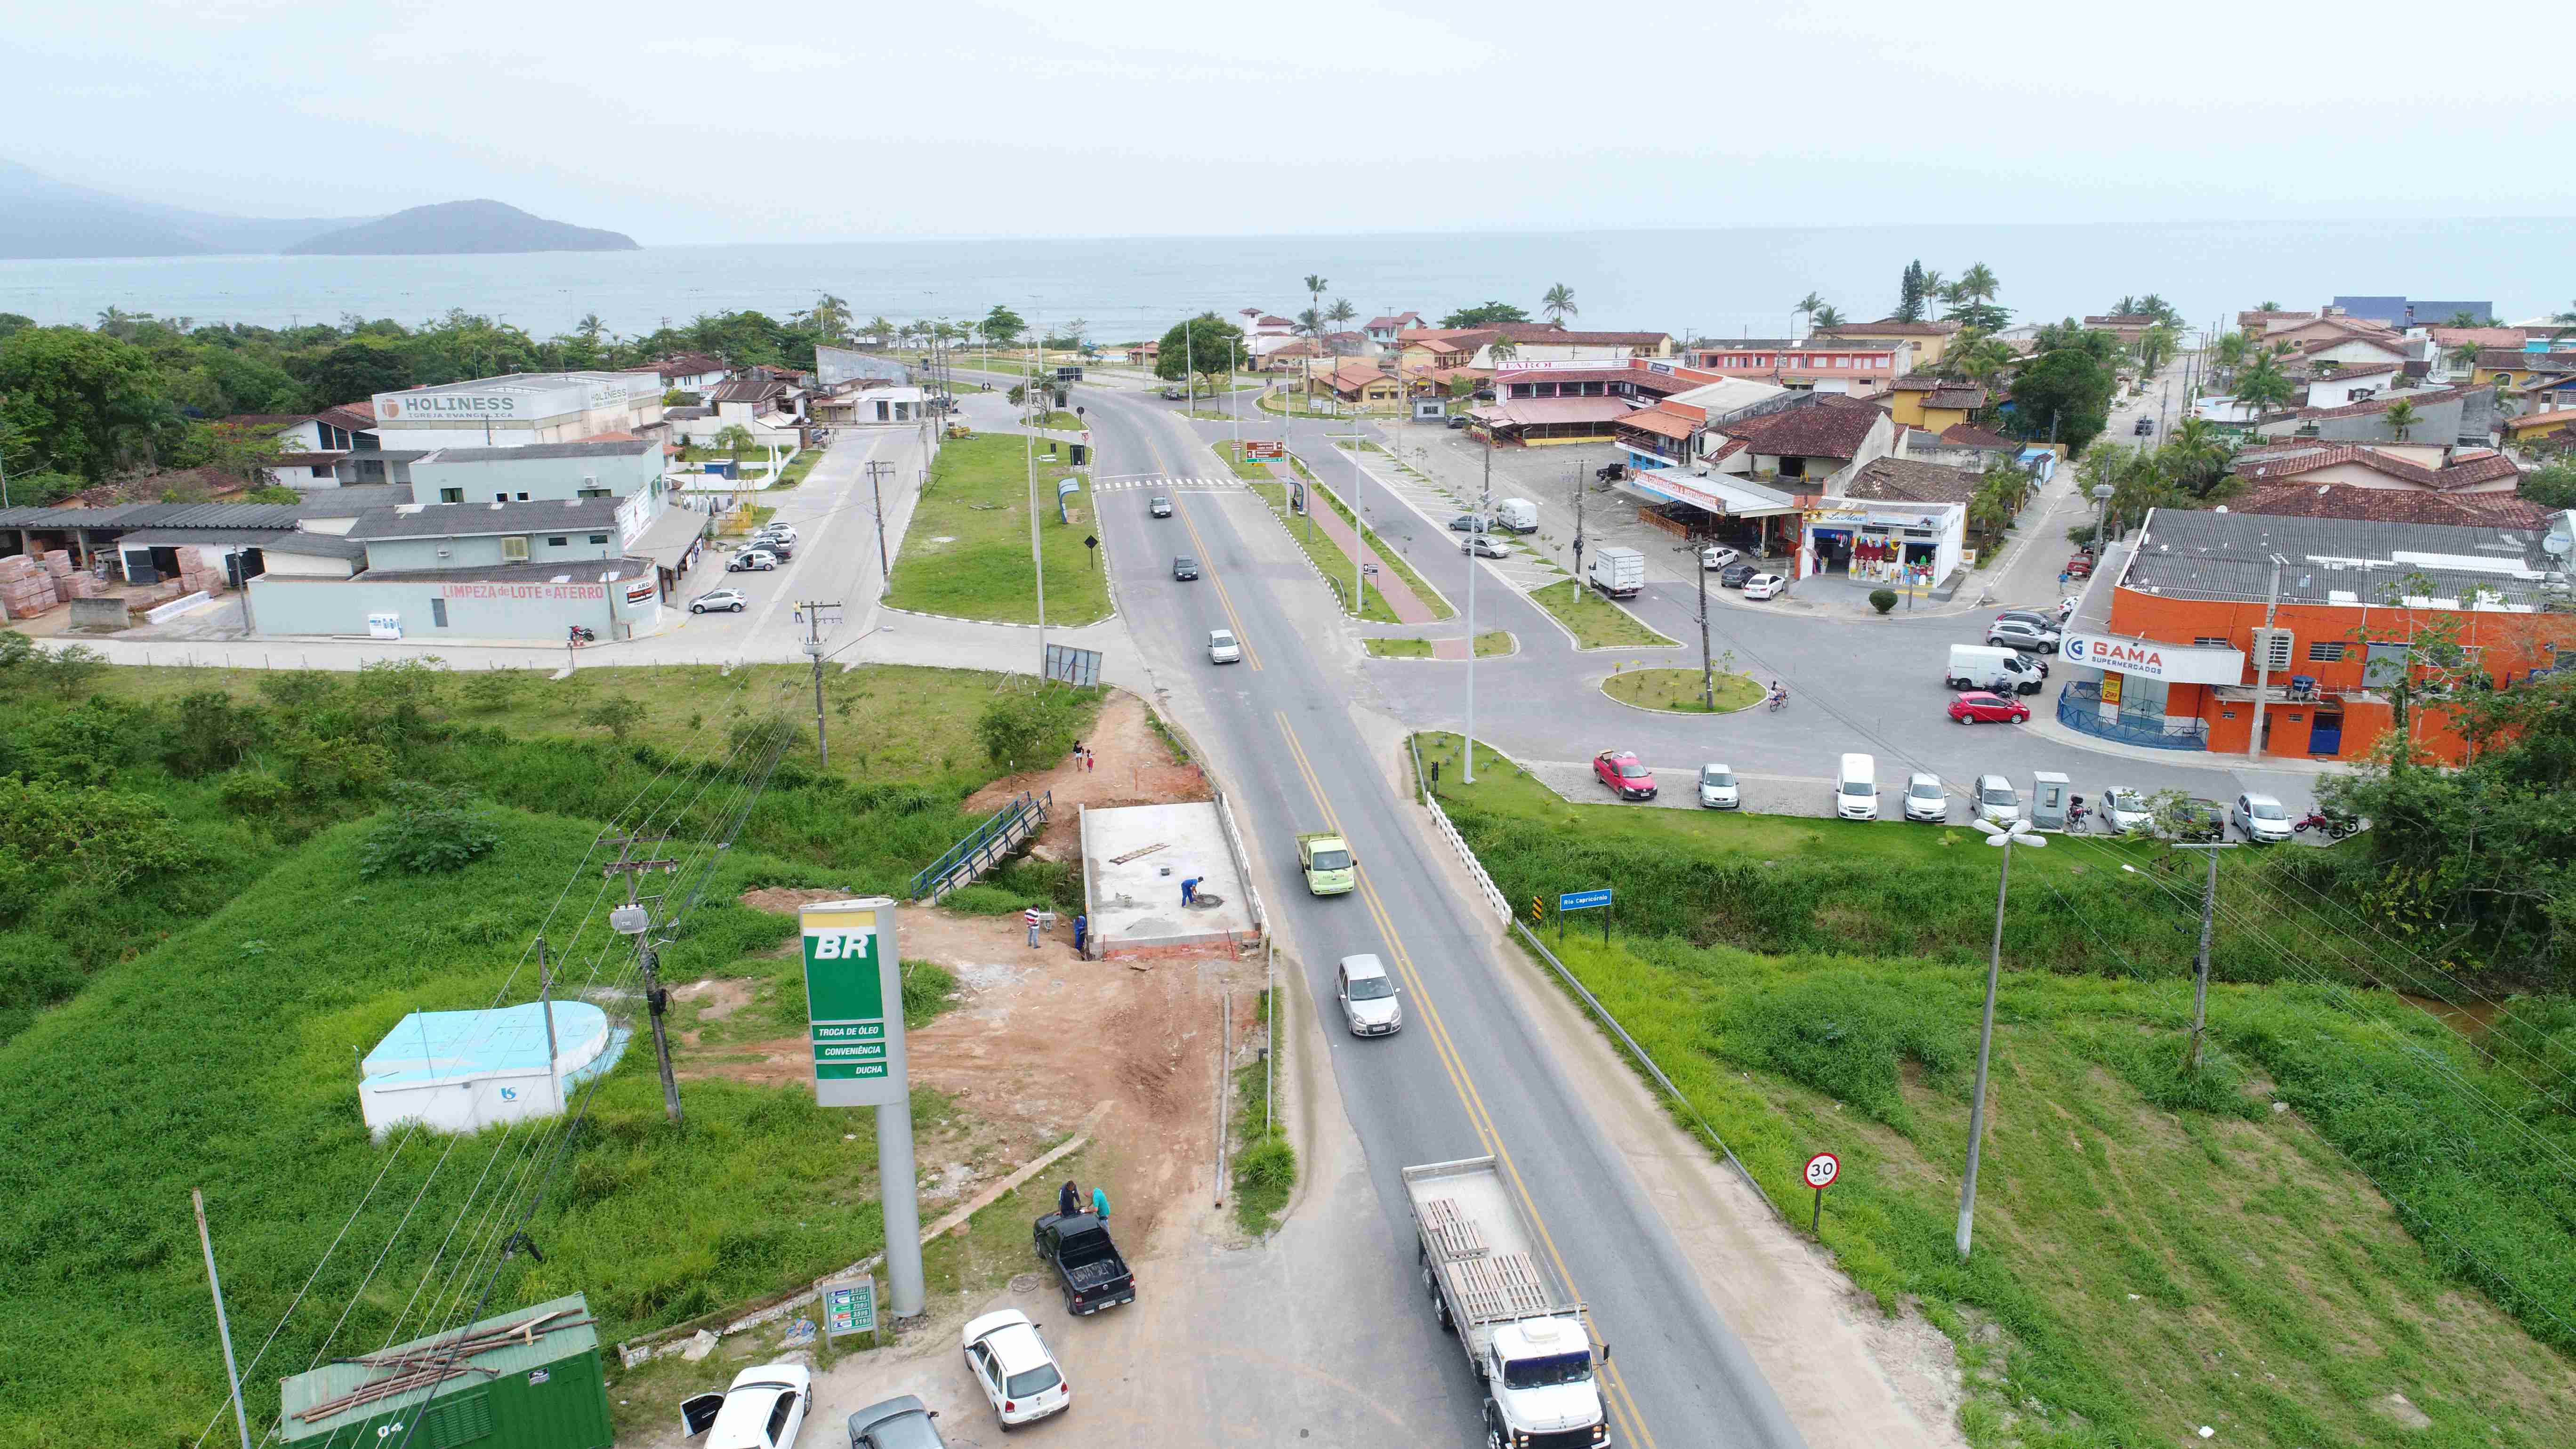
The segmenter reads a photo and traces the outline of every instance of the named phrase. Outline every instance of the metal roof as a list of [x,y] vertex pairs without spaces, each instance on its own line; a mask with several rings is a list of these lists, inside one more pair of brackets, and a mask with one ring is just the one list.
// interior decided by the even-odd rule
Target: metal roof
[[[347,1361],[333,1362],[283,1380],[279,1437],[287,1443],[330,1435],[334,1430],[368,1422],[393,1410],[598,1351],[599,1340],[584,1296],[575,1294],[523,1308],[512,1309],[466,1326],[461,1336],[473,1336],[480,1330],[509,1327],[552,1316],[558,1327],[541,1328],[527,1341],[508,1343],[462,1360],[477,1370],[429,1387],[415,1389],[309,1421],[297,1417],[301,1411],[338,1399],[368,1383],[394,1376],[390,1371]],[[386,1354],[435,1350],[454,1339],[448,1332],[392,1346]]]
[[295,506],[301,519],[354,517],[377,508],[390,508],[413,502],[412,489],[402,485],[363,485],[312,490]]
[[588,583],[654,576],[653,561],[634,557],[613,557],[604,559],[568,560],[471,566],[439,569],[367,570],[357,581],[398,582],[431,582],[462,579],[480,582],[555,582]]
[[[2551,556],[2543,546],[2546,530],[2158,509],[2151,514],[2120,585],[2173,597],[2228,600],[2259,600],[2267,598],[2274,554],[2284,557],[2280,597],[2287,602],[2390,605],[2420,577],[2430,588],[2422,597],[2467,602],[2484,590],[2517,607],[2538,604],[2553,573],[2563,587],[2567,560]],[[2568,514],[2555,516],[2562,532],[2571,525]]]
[[635,456],[659,447],[659,443],[644,439],[540,444],[517,447],[468,447],[442,448],[414,461],[442,464],[467,464],[508,461],[534,461],[613,456]]
[[597,529],[613,524],[622,499],[603,497],[536,502],[479,504],[473,503],[416,505],[362,514],[347,536],[363,540],[480,536],[560,529]]

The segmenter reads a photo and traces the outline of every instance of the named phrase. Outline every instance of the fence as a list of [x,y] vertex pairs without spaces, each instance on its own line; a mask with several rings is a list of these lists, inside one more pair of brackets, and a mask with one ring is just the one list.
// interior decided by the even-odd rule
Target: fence
[[1436,829],[1458,855],[1478,887],[1488,906],[1502,919],[1510,920],[1513,913],[1505,897],[1429,790],[1417,743],[1408,737],[1408,746],[1413,758],[1417,798],[1427,809]]
[[933,904],[952,891],[971,883],[1003,858],[1024,839],[1045,827],[1051,811],[1051,794],[1023,793],[980,825],[964,839],[913,878],[907,897],[923,904]]
[[2187,730],[2176,733],[2161,725],[2132,724],[2124,717],[2107,720],[2101,716],[2100,688],[2098,682],[2082,681],[2069,683],[2057,698],[2056,713],[2060,724],[2085,734],[2107,740],[2169,750],[2207,750],[2207,723],[2195,719]]

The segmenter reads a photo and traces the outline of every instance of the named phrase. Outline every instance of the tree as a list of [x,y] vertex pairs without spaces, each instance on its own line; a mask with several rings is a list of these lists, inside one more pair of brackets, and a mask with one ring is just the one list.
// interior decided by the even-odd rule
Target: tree
[[1317,340],[1321,352],[1321,330],[1320,323],[1324,308],[1321,300],[1322,294],[1329,286],[1329,281],[1320,275],[1309,273],[1302,279],[1310,294],[1310,307],[1307,314],[1317,324],[1309,331]]
[[1316,342],[1320,352],[1324,328],[1324,316],[1317,308],[1301,309],[1294,321],[1294,330],[1305,335]]
[[2124,295],[2113,304],[2110,310],[2111,315],[2122,317],[2139,315],[2141,310],[2138,299],[2133,295]]
[[2295,393],[2295,385],[2280,368],[2274,354],[2266,351],[2257,354],[2243,367],[2234,381],[2234,396],[2239,403],[2253,407],[2258,411],[2271,411],[2286,406]]
[[1812,317],[1817,310],[1826,304],[1816,291],[1812,290],[1793,305],[1793,312],[1810,319],[1807,325],[1802,331],[1812,330]]
[[1161,338],[1155,365],[1155,376],[1166,381],[1179,381],[1194,367],[1197,375],[1211,377],[1224,374],[1229,356],[1244,357],[1242,329],[1211,311],[1174,325]]
[[0,416],[38,458],[38,469],[74,473],[96,483],[148,452],[150,430],[174,414],[163,399],[163,378],[147,353],[118,339],[74,327],[48,327],[20,331],[0,341]]
[[715,444],[737,457],[755,446],[755,439],[749,428],[736,422],[718,430],[712,439]]
[[[1325,314],[1326,319],[1333,324],[1336,333],[1347,330],[1347,325],[1356,315],[1356,311],[1347,298],[1337,298]],[[1332,348],[1328,345],[1327,352],[1333,352]]]
[[1962,334],[1945,353],[1935,370],[1939,376],[1988,383],[2017,363],[2021,355],[1999,339],[1971,332]]
[[2163,447],[2155,450],[2159,465],[2171,482],[2204,500],[2210,500],[2221,481],[2229,476],[2227,469],[2233,449],[2210,422],[2198,416],[2188,416],[2176,426]]
[[1451,329],[1481,327],[1503,322],[1524,322],[1529,320],[1527,313],[1519,306],[1499,301],[1489,301],[1477,306],[1458,309],[1442,319],[1442,327]]
[[1569,286],[1561,282],[1551,286],[1543,296],[1541,311],[1549,321],[1561,324],[1566,317],[1579,315],[1579,308],[1575,303],[1575,294]]
[[1999,282],[1990,268],[1980,262],[1971,266],[1951,289],[1952,308],[1945,316],[1966,326],[1989,332],[2000,330],[2009,319],[2009,311],[1993,304],[1992,299],[1999,290]]
[[1925,274],[1919,259],[1910,261],[1901,276],[1899,301],[1893,315],[1895,320],[1906,322],[1919,322],[1923,319],[1926,297]]
[[2447,326],[2459,328],[2472,328],[2482,326],[2481,320],[2474,311],[2465,308],[2455,310],[2448,321]]
[[2181,336],[2170,323],[2160,321],[2142,334],[2137,345],[2137,354],[2142,371],[2151,376],[2176,354]]
[[846,339],[852,317],[845,299],[823,292],[812,306],[796,314],[793,319],[809,328],[818,342],[838,343]]
[[1027,325],[1025,320],[1005,305],[995,304],[978,325],[985,336],[998,343],[1008,344],[1016,340]]
[[2475,341],[2469,341],[2455,345],[2446,352],[2446,358],[2458,372],[2464,375],[2473,373],[2481,348]]
[[218,422],[204,428],[202,442],[206,464],[246,482],[258,482],[285,454],[276,429]]
[[2021,368],[2014,378],[2010,424],[2016,435],[2033,440],[2050,439],[2066,444],[2071,453],[2079,453],[2105,429],[2116,380],[2113,370],[2084,351],[2061,349],[2043,354]]
[[2576,462],[2558,461],[2534,469],[2524,474],[2517,487],[2518,496],[2543,508],[2558,510],[2576,508]]
[[2257,304],[2256,311],[2268,313],[2279,312],[2284,310],[2279,302],[2271,300],[2266,300]]
[[1825,304],[1814,309],[1810,319],[1812,328],[1829,328],[1843,325],[1844,319],[1838,309],[1829,304]]
[[2391,403],[2385,415],[2385,420],[2392,429],[2396,440],[2400,442],[2406,441],[2411,428],[2419,421],[2416,409],[2411,402],[2401,399]]
[[1945,274],[1937,269],[1920,270],[1920,289],[1927,307],[1934,302],[1946,303],[1955,300],[1950,293],[1950,284]]
[[2008,529],[2027,501],[2032,479],[2030,473],[2015,463],[1999,462],[1989,467],[1968,503],[1967,521],[1991,542]]
[[1497,335],[1487,345],[1486,351],[1489,363],[1498,367],[1503,363],[1516,357],[1517,353],[1517,344],[1507,336]]
[[872,317],[866,325],[866,330],[872,340],[881,345],[895,334],[895,324],[881,314]]
[[403,390],[414,385],[414,369],[406,353],[378,338],[355,338],[337,345],[319,359],[305,379],[314,401],[323,406],[368,400],[378,393]]

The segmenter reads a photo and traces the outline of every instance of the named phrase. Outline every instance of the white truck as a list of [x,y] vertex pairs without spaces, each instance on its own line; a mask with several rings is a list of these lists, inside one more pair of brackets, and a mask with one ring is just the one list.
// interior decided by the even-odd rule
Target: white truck
[[1943,680],[1953,690],[1984,690],[2000,694],[2036,694],[2047,675],[2041,663],[2024,658],[2018,650],[1997,646],[1952,644]]
[[1538,512],[1535,504],[1528,499],[1515,497],[1500,500],[1495,506],[1494,523],[1499,528],[1523,534],[1534,532],[1539,528]]
[[1587,569],[1587,579],[1591,585],[1609,597],[1622,599],[1634,597],[1644,584],[1644,559],[1642,553],[1632,548],[1611,546],[1596,549]]
[[1485,1444],[1505,1449],[1597,1449],[1610,1443],[1587,1317],[1539,1254],[1537,1234],[1504,1180],[1493,1156],[1402,1168],[1408,1205],[1417,1229],[1422,1280],[1439,1324],[1456,1335],[1486,1394],[1482,1409]]

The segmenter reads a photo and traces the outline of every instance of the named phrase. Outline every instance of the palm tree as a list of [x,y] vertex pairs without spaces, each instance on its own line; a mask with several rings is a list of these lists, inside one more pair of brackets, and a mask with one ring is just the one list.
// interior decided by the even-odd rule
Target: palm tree
[[2283,311],[2281,304],[2272,300],[2266,300],[2257,304],[2256,311],[2266,313]]
[[[2559,329],[2552,334],[2553,341],[2566,336],[2572,331],[2576,331],[2576,307],[2553,314],[2551,320]],[[104,330],[104,314],[102,314],[102,330]]]
[[1320,356],[1323,331],[1323,314],[1315,307],[1300,311],[1294,323],[1295,330],[1303,333],[1317,342]]
[[2475,313],[2468,309],[2457,309],[2452,315],[2447,325],[2462,328],[2471,328],[2481,326],[2480,321]]
[[1950,284],[1945,274],[1938,269],[1924,271],[1921,277],[1921,283],[1923,294],[1927,301],[1934,300],[1949,301],[1948,290]]
[[713,442],[738,458],[747,450],[754,446],[755,440],[749,429],[736,422],[716,432]]
[[2417,411],[2411,402],[2401,399],[2392,403],[2385,414],[2387,423],[2392,427],[2397,441],[2405,442],[2412,427],[2418,422]]
[[1793,312],[1810,319],[1808,330],[1812,330],[1812,317],[1816,311],[1826,305],[1820,295],[1812,290],[1793,305]]
[[1971,266],[1962,276],[1957,286],[1961,299],[1981,303],[1989,301],[1999,290],[1999,283],[1994,273],[1983,262]]
[[1968,379],[1982,383],[1989,382],[2019,360],[2019,354],[2001,340],[1981,334],[1966,334],[1945,353],[1937,371],[1944,376]]
[[2027,501],[2030,477],[2028,472],[2015,463],[1998,462],[1987,469],[1968,505],[1968,522],[1990,540],[1998,537],[2010,526]]
[[2244,363],[2251,349],[2251,342],[2243,331],[2229,331],[2219,336],[2213,347],[2213,360],[2219,369],[2230,374]]
[[1347,331],[1347,325],[1356,315],[1355,309],[1347,298],[1338,298],[1324,316],[1334,325],[1336,332]]
[[1844,319],[1837,309],[1829,304],[1815,308],[1811,316],[1811,325],[1816,328],[1829,328],[1843,325]]
[[1579,309],[1575,303],[1573,290],[1561,282],[1551,286],[1542,298],[1542,312],[1550,321],[1561,324],[1565,317],[1579,315]]
[[2212,424],[2199,416],[2187,416],[2175,427],[2164,447],[2154,450],[2168,479],[2204,498],[2224,476],[2233,450]]
[[2112,316],[2128,316],[2141,315],[2139,300],[2133,295],[2124,295],[2112,306]]
[[2286,405],[2294,393],[2294,384],[2281,370],[2274,355],[2266,351],[2254,357],[2235,380],[2234,395],[2240,403],[2249,404],[2260,410],[2273,410]]
[[1498,335],[1487,346],[1488,361],[1497,367],[1516,356],[1518,346],[1508,336]]
[[895,324],[880,314],[871,318],[865,326],[871,337],[881,345],[894,333]]
[[2481,348],[2476,342],[2470,341],[2453,346],[2445,355],[2458,374],[2468,374],[2473,373]]
[[[1320,295],[1329,287],[1329,281],[1318,274],[1307,274],[1303,280],[1310,293],[1310,308],[1306,317],[1320,319],[1323,308]],[[1317,339],[1320,347],[1320,327],[1309,330]]]

